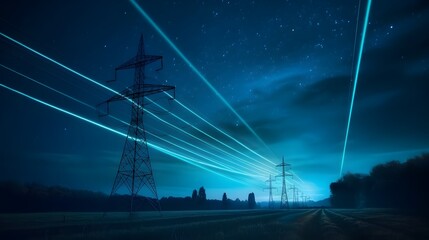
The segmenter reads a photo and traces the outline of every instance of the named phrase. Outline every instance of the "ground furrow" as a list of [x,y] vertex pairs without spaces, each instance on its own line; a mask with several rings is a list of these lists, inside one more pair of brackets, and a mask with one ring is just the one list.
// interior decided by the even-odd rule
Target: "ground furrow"
[[345,232],[347,232],[350,239],[371,239],[384,240],[382,239],[391,240],[403,240],[414,239],[397,230],[388,228],[360,219],[350,216],[342,214],[337,211],[330,210],[326,210],[326,215]]

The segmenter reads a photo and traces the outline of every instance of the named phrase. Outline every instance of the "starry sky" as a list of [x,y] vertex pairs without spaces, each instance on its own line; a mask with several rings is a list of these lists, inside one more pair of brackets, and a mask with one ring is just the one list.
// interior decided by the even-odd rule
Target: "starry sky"
[[[294,175],[287,183],[296,185],[314,201],[329,197],[329,183],[338,179],[359,45],[361,38],[367,1],[318,1],[314,0],[232,1],[223,0],[201,1],[137,1],[138,5],[148,14],[172,42],[261,138],[262,143],[207,85],[135,7],[130,1],[36,1],[10,0],[3,2],[0,11],[0,32],[13,38],[78,72],[117,91],[132,85],[133,71],[121,72],[114,83],[105,82],[114,78],[114,68],[136,54],[139,37],[143,34],[147,54],[164,56],[163,71],[153,71],[157,66],[147,67],[147,82],[176,86],[176,99],[203,118],[235,139],[231,139],[162,94],[150,97],[160,105],[148,104],[146,108],[171,125],[145,114],[145,124],[148,141],[201,162],[226,167],[240,173],[234,173],[214,166],[203,169],[199,163],[190,164],[155,149],[149,149],[159,196],[189,196],[194,188],[205,186],[208,198],[220,199],[224,191],[231,198],[246,199],[249,192],[254,192],[258,201],[268,200],[265,179],[280,172],[275,166],[284,157]],[[429,2],[424,0],[398,1],[379,0],[372,3],[361,64],[343,172],[368,173],[375,164],[393,160],[403,160],[429,151],[429,33]],[[0,88],[0,180],[11,180],[63,186],[109,193],[119,164],[125,138],[101,128],[47,107],[4,88]],[[93,107],[110,97],[112,93],[0,36],[0,83],[114,129],[126,133],[127,126],[113,119],[99,116]],[[111,114],[127,123],[130,119],[130,103],[114,103]],[[47,88],[13,72],[17,71],[51,88]],[[82,104],[50,89],[59,91],[86,104]],[[274,198],[279,198],[280,190],[274,190]],[[200,141],[183,132],[191,134],[210,144]],[[278,178],[274,185],[280,187]],[[183,149],[191,149],[196,155]]]

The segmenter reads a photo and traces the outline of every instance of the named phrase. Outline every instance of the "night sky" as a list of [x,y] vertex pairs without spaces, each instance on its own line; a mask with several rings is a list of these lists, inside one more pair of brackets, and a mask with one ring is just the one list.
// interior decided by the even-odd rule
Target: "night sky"
[[[33,1],[3,0],[0,12],[0,28],[2,33],[17,40],[80,73],[118,91],[132,84],[133,71],[119,73],[117,82],[106,83],[114,77],[114,68],[135,55],[139,38],[143,33],[147,53],[164,56],[164,70],[152,72],[157,66],[147,68],[147,82],[176,86],[176,98],[190,109],[256,152],[274,163],[280,163],[282,155],[296,176],[287,182],[296,185],[315,201],[329,196],[329,183],[338,179],[352,92],[353,80],[367,1],[362,0],[358,19],[359,1],[319,1],[315,0],[265,1],[261,0],[247,1],[184,1],[136,1],[189,60],[264,141],[265,146],[201,79],[129,1]],[[372,5],[362,58],[343,172],[366,173],[376,164],[392,160],[403,160],[429,151],[429,27],[429,1],[374,0]],[[109,193],[119,164],[125,138],[21,96],[5,88],[0,88],[0,180],[12,180],[93,190]],[[146,108],[173,125],[212,144],[207,145],[149,115],[145,115],[145,129],[157,136],[201,154],[198,156],[163,141],[152,135],[147,136],[147,141],[202,162],[217,161],[236,171],[254,176],[247,176],[209,167],[208,171],[151,148],[150,153],[159,196],[190,196],[194,188],[205,186],[208,198],[220,199],[224,191],[231,198],[247,199],[248,192],[255,192],[257,201],[266,201],[268,192],[263,188],[270,172],[275,175],[280,172],[273,164],[244,148],[162,94],[150,97],[167,110],[150,103]],[[95,110],[14,73],[4,67],[12,69],[89,105],[94,106],[110,97],[112,93],[34,54],[4,37],[0,37],[0,83],[114,129],[126,133],[127,126],[110,118],[100,118]],[[112,105],[111,114],[127,123],[130,119],[130,104],[123,102]],[[214,141],[169,113],[173,113],[220,141]],[[279,200],[280,189],[274,192],[275,200]],[[211,153],[195,149],[189,143]],[[278,178],[275,185],[281,187]]]

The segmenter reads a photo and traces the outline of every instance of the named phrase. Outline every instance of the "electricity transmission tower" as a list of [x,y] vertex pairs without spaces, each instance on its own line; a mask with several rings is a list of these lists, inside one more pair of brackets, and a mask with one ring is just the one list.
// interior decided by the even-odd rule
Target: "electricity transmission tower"
[[270,208],[274,208],[274,202],[272,193],[272,189],[274,189],[274,187],[272,187],[272,183],[273,179],[272,179],[271,175],[270,175],[268,180],[265,181],[269,183],[269,187],[263,188],[265,189],[269,189],[269,196],[268,207]]
[[296,200],[297,200],[296,204],[299,209],[300,206],[300,199],[299,195],[300,191],[298,188],[295,189],[296,193]]
[[284,157],[282,157],[282,163],[279,164],[275,166],[277,167],[281,167],[282,168],[282,172],[281,175],[276,176],[278,177],[282,177],[282,190],[281,197],[280,208],[289,208],[289,204],[288,200],[286,184],[286,180],[285,180],[287,176],[292,176],[292,174],[286,173],[286,168],[291,166],[290,165],[284,162]]
[[298,207],[297,191],[298,190],[295,186],[294,184],[293,186],[288,189],[292,190],[293,195],[292,196],[293,207],[296,207],[294,208]]
[[302,207],[306,207],[305,201],[305,197],[303,192],[301,192],[301,195]]
[[116,72],[122,70],[135,69],[133,86],[128,87],[124,90],[98,105],[105,105],[107,110],[103,115],[109,115],[109,104],[113,102],[126,100],[132,104],[131,111],[131,118],[125,142],[121,159],[109,199],[111,200],[113,195],[115,195],[120,188],[125,186],[130,195],[129,211],[132,213],[134,209],[134,205],[140,190],[146,193],[144,196],[154,210],[161,211],[151,164],[144,125],[144,113],[145,97],[166,91],[175,91],[175,87],[166,85],[152,84],[145,83],[145,66],[159,61],[160,67],[156,70],[161,70],[163,66],[162,56],[148,55],[145,54],[143,36],[141,35],[139,44],[137,54],[129,60],[115,68],[115,81],[116,79]]

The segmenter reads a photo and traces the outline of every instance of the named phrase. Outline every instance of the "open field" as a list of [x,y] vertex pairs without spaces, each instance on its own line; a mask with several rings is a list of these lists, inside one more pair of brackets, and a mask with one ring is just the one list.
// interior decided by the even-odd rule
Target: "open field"
[[317,209],[292,209],[290,210],[208,211],[163,212],[161,216],[153,212],[138,213],[130,217],[128,213],[110,213],[103,217],[103,213],[46,213],[24,214],[0,214],[0,239],[267,239],[394,239],[429,239],[429,223],[427,219],[401,214],[392,210],[373,209],[357,210]]

